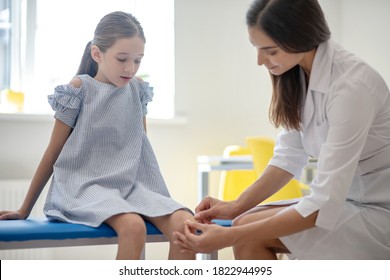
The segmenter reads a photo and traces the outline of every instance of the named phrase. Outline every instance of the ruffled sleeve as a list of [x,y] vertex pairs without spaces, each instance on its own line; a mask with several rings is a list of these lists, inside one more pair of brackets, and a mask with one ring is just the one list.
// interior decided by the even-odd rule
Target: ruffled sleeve
[[54,94],[48,96],[48,101],[55,113],[54,117],[59,120],[71,127],[74,128],[79,114],[82,103],[83,103],[82,88],[76,88],[70,85],[60,85],[55,88]]
[[140,88],[139,95],[140,93],[140,100],[142,105],[142,109],[145,116],[148,113],[147,104],[153,100],[153,94],[154,96],[153,87],[150,86],[148,82],[143,81],[139,80]]

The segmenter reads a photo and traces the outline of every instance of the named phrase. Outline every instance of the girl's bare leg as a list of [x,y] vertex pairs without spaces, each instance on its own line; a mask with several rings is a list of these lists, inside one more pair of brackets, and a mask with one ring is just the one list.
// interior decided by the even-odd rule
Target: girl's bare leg
[[116,259],[121,260],[136,260],[140,259],[142,251],[145,245],[146,233],[146,229],[144,220],[137,214],[131,213],[125,213],[113,216],[106,220],[106,223],[112,227],[116,232],[118,236],[118,250],[117,254]]
[[179,210],[169,215],[159,217],[147,218],[151,222],[158,227],[163,234],[167,237],[170,243],[170,247],[169,252],[168,259],[173,260],[191,260],[195,259],[195,253],[182,253],[180,247],[173,243],[176,238],[172,235],[174,231],[184,232],[184,222],[189,219],[192,219],[193,216],[188,212],[184,210]]
[[[233,246],[234,255],[236,259],[241,260],[254,260],[265,259],[272,260],[277,259],[277,253],[288,253],[287,249],[282,242],[278,239],[274,239],[272,240],[260,240],[257,242],[252,242],[245,244],[237,246]],[[266,208],[258,212],[253,212],[243,215],[239,217],[233,221],[233,226],[243,225],[258,221],[272,216],[276,214],[280,211],[286,207],[273,207],[271,208]]]

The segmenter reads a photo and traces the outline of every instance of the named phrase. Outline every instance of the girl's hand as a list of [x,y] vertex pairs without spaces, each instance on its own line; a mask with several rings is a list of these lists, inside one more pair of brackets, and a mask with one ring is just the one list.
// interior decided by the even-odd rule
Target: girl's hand
[[226,202],[207,196],[200,203],[195,210],[196,213],[194,217],[198,222],[210,224],[213,219],[224,219],[229,220],[235,218],[235,215],[233,207],[233,202]]
[[[184,234],[179,232],[174,232],[175,237],[178,239],[174,241],[174,244],[180,246],[183,253],[210,253],[214,251],[233,245],[232,230],[231,228],[225,228],[219,225],[203,224],[195,222],[188,220],[185,225]],[[195,233],[200,231],[200,234]]]
[[19,220],[26,219],[28,216],[29,215],[25,213],[19,209],[20,210],[14,211],[0,211],[0,220]]

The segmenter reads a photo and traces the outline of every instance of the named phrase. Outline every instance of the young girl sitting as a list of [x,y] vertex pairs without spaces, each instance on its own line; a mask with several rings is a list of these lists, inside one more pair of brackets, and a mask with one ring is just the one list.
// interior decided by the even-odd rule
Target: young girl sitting
[[44,208],[44,212],[48,218],[71,223],[76,223],[96,227],[103,223],[110,225],[118,234],[118,246],[117,259],[139,259],[145,243],[146,231],[144,220],[152,222],[166,235],[170,243],[169,259],[194,259],[195,254],[182,254],[179,247],[173,244],[173,232],[184,230],[184,221],[192,217],[191,212],[171,198],[162,176],[151,146],[146,135],[146,123],[147,103],[152,100],[152,87],[135,77],[144,54],[145,39],[141,25],[130,13],[114,12],[103,17],[97,26],[93,39],[86,47],[77,75],[69,84],[56,87],[54,94],[49,96],[49,102],[55,112],[55,122],[50,142],[36,171],[25,199],[19,211],[0,211],[0,219],[24,219],[28,217],[39,195],[51,176],[52,180]]

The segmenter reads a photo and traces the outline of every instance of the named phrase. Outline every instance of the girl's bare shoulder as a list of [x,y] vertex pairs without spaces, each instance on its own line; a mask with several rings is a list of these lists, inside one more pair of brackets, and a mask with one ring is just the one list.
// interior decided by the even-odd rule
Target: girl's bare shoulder
[[82,86],[82,82],[80,78],[76,77],[75,77],[68,83],[72,86],[76,88],[80,88]]

